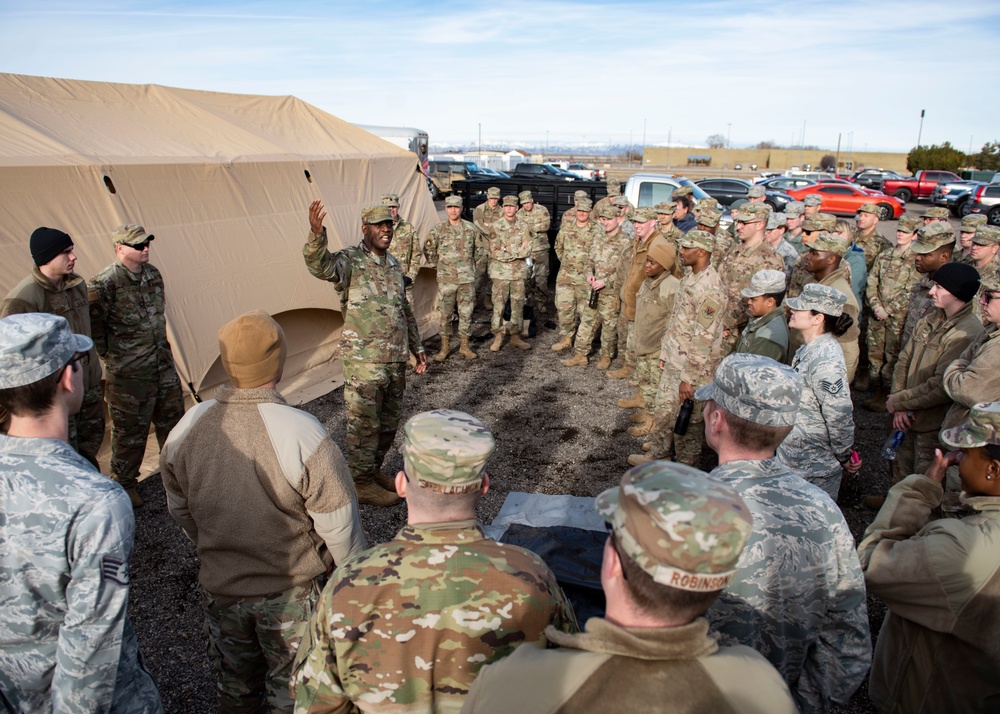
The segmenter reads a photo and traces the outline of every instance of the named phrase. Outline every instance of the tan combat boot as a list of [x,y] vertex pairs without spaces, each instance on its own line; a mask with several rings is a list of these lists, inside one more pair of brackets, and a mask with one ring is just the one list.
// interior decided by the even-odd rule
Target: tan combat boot
[[596,370],[608,370],[611,364],[611,359],[603,355],[596,366]]
[[552,345],[551,350],[557,352],[559,352],[572,347],[572,336],[565,336],[556,343]]
[[446,335],[441,335],[441,348],[439,352],[435,354],[433,359],[437,362],[442,362],[446,360],[448,356],[450,347],[450,337]]
[[572,357],[561,361],[562,364],[567,367],[584,366],[588,364],[587,356],[582,354],[576,354]]
[[888,396],[886,392],[882,387],[878,387],[870,398],[863,403],[863,408],[870,411],[880,413],[887,413],[886,404]]
[[520,334],[516,333],[512,335],[510,341],[510,345],[516,348],[523,350],[529,350],[533,347],[527,342],[523,340]]
[[498,331],[495,335],[494,340],[489,349],[493,352],[497,352],[501,351],[503,344],[504,335],[503,331]]
[[368,482],[355,483],[356,490],[359,503],[380,506],[390,506],[400,501],[400,497],[393,491],[388,491],[373,480],[366,481]]
[[652,441],[647,441],[642,444],[642,449],[644,452],[648,452],[651,450],[652,446]]
[[630,435],[635,436],[641,436],[653,433],[655,430],[653,417],[648,414],[646,418],[641,424],[631,427],[627,430]]
[[630,421],[634,424],[641,424],[645,422],[649,416],[645,409],[641,409],[637,412],[633,413],[630,417]]
[[132,507],[135,509],[143,505],[144,501],[138,492],[137,486],[133,485],[126,489],[125,490],[130,499]]
[[380,471],[375,474],[374,479],[375,483],[383,489],[391,493],[396,493],[395,476]]
[[885,502],[887,496],[867,495],[864,500],[864,504],[867,508],[877,510],[881,509]]
[[628,457],[627,461],[630,466],[638,466],[652,461],[655,459],[650,455],[645,453],[643,454],[633,454]]
[[469,337],[464,337],[460,337],[460,343],[459,354],[464,358],[468,360],[473,360],[478,358],[478,355],[470,349],[469,341]]
[[630,371],[627,366],[624,365],[618,369],[611,371],[607,372],[607,377],[613,379],[622,379],[626,378],[630,375]]
[[616,403],[618,407],[627,409],[628,408],[641,408],[645,406],[641,388],[636,387],[636,395],[629,399],[619,399]]

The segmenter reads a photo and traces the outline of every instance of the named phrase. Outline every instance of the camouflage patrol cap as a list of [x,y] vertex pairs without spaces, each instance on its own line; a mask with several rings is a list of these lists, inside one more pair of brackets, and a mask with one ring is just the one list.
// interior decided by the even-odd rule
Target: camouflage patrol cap
[[685,248],[700,248],[712,253],[715,247],[715,238],[713,234],[705,230],[693,229],[683,236],[676,238],[678,245]]
[[793,201],[785,205],[783,211],[787,217],[796,217],[800,216],[804,213],[805,205],[802,201]]
[[865,203],[860,206],[855,213],[869,213],[879,217],[880,213],[878,207],[875,203]]
[[983,402],[972,406],[966,419],[957,426],[940,432],[940,440],[949,447],[962,449],[975,448],[990,445],[1000,445],[1000,402]]
[[515,195],[505,195],[502,200],[502,206],[518,206],[518,197]]
[[897,226],[897,230],[909,233],[916,233],[922,225],[922,221],[918,218],[910,216],[902,216],[898,219]]
[[463,207],[463,202],[462,197],[458,196],[449,196],[445,198],[445,207]]
[[576,200],[576,210],[581,211],[592,211],[593,203],[590,198],[583,197]]
[[986,225],[988,220],[987,216],[979,214],[968,214],[962,218],[960,230],[962,232],[974,232],[976,228],[982,225]]
[[975,234],[972,239],[972,243],[976,245],[991,245],[1000,244],[1000,228],[988,225],[980,225],[975,230]]
[[755,203],[745,203],[740,206],[734,220],[747,223],[766,221],[770,213],[770,208],[763,204]]
[[803,378],[791,368],[765,356],[747,353],[734,353],[725,358],[716,370],[714,381],[698,389],[695,393],[695,398],[702,401],[710,399],[733,415],[764,426],[787,427],[795,424],[804,384]]
[[607,219],[618,218],[621,214],[620,209],[610,204],[605,204],[597,213],[597,217],[602,219],[607,218]]
[[656,214],[655,210],[649,207],[641,207],[635,210],[632,220],[633,223],[644,223],[650,221],[656,220]]
[[810,250],[818,252],[827,252],[832,253],[842,258],[845,256],[849,247],[848,241],[840,234],[828,231],[822,231],[808,246]]
[[613,196],[619,195],[621,190],[620,183],[617,179],[608,179],[606,182],[606,186],[608,195]]
[[497,187],[489,187],[487,190],[487,199],[500,199],[501,195],[501,190]]
[[789,309],[799,311],[810,310],[835,317],[840,316],[847,299],[846,295],[835,288],[817,283],[810,283],[805,285],[799,297],[785,299],[785,303]]
[[781,293],[786,289],[786,277],[784,271],[765,269],[755,273],[751,279],[749,286],[741,290],[742,296],[748,298],[758,297],[763,295]]
[[935,206],[927,209],[922,216],[925,218],[948,219],[949,215],[949,211],[946,207]]
[[612,199],[611,204],[619,208],[631,205],[630,204],[628,198],[619,194]]
[[822,203],[822,197],[817,194],[809,194],[804,197],[803,202],[805,207],[811,207],[820,206]]
[[520,203],[534,202],[532,194],[530,190],[525,190],[518,193],[518,198]]
[[750,187],[747,194],[749,198],[762,198],[766,196],[766,190],[764,186],[759,185],[755,184]]
[[24,313],[11,315],[0,320],[0,389],[10,389],[33,384],[55,373],[68,364],[75,354],[89,351],[93,346],[92,340],[85,335],[73,333],[66,318],[46,313]]
[[733,577],[740,554],[752,531],[753,519],[748,507],[732,487],[690,466],[666,461],[653,461],[634,468],[625,473],[619,486],[606,490],[596,498],[596,509],[610,526],[622,556],[630,558],[658,584],[693,592],[712,592],[725,588]]
[[941,247],[955,242],[956,238],[952,229],[948,223],[937,222],[929,224],[918,229],[917,233],[918,237],[911,247],[912,252],[919,254],[927,254]]
[[706,197],[697,201],[697,208],[701,209],[708,208],[716,208],[720,205],[717,199],[710,197]]
[[836,224],[836,216],[826,213],[820,213],[805,217],[802,226],[803,230],[808,232],[817,231],[833,231]]
[[664,201],[654,205],[654,210],[656,214],[669,214],[671,215],[676,211],[676,201]]
[[410,479],[416,479],[420,488],[448,494],[468,493],[480,488],[485,464],[495,448],[495,440],[488,428],[478,419],[466,413],[453,410],[439,409],[418,414],[410,418],[405,425],[402,450],[405,472]]
[[381,202],[384,206],[389,207],[399,207],[399,198],[398,194],[392,193],[388,193],[381,196]]
[[147,233],[141,225],[133,224],[129,224],[117,227],[111,234],[113,245],[123,244],[131,246],[154,239],[154,235]]
[[361,210],[362,223],[370,225],[394,220],[393,219],[388,207],[383,205],[369,206]]
[[701,209],[700,214],[697,220],[697,224],[714,229],[719,225],[721,218],[723,214],[721,210],[713,207],[708,207]]
[[690,186],[683,186],[675,189],[671,194],[671,198],[675,200],[680,197],[686,196],[693,195],[693,188]]
[[583,190],[578,190],[574,192],[574,201],[578,201],[583,198],[588,198],[589,200],[589,195],[587,191]]
[[785,213],[781,212],[777,212],[769,214],[766,225],[766,230],[772,230],[779,227],[787,227],[787,217]]

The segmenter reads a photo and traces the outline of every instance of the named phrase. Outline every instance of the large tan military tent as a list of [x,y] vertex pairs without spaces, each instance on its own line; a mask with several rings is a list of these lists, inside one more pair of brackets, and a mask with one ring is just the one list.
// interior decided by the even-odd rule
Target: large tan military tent
[[[331,359],[342,323],[333,286],[308,275],[300,252],[308,231],[307,207],[315,198],[325,202],[331,250],[361,241],[359,210],[389,191],[401,194],[402,214],[417,226],[420,237],[438,220],[415,156],[294,97],[274,97],[215,93],[147,85],[131,85],[0,74],[0,295],[5,294],[32,269],[27,242],[32,230],[42,225],[63,229],[75,239],[78,273],[89,278],[114,259],[110,233],[118,224],[139,223],[155,235],[150,260],[163,272],[167,290],[169,335],[181,380],[203,397],[226,379],[218,358],[217,329],[249,308],[263,308],[281,322],[289,341],[289,356],[280,390],[295,404],[320,396],[342,383],[340,363]],[[416,286],[414,309],[423,334],[433,333],[433,271],[423,270]]]

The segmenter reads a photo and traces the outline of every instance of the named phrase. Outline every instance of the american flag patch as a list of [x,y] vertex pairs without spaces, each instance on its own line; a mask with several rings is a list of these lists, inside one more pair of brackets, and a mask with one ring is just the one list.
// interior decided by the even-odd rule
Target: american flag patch
[[124,560],[107,556],[101,558],[101,574],[102,580],[112,582],[122,586],[129,586],[129,581],[128,564]]
[[824,380],[819,381],[822,389],[832,395],[838,394],[843,388],[843,379],[839,379],[835,382],[831,382]]

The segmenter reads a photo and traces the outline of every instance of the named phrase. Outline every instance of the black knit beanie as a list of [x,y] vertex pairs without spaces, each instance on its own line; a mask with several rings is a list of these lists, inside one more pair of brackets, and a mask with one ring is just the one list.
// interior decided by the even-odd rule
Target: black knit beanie
[[976,295],[980,286],[980,275],[974,266],[965,263],[951,262],[940,267],[933,275],[933,281],[963,302],[970,302]]
[[73,241],[69,235],[57,229],[45,227],[39,227],[32,234],[30,238],[30,251],[36,266],[43,266],[67,249],[73,246]]

